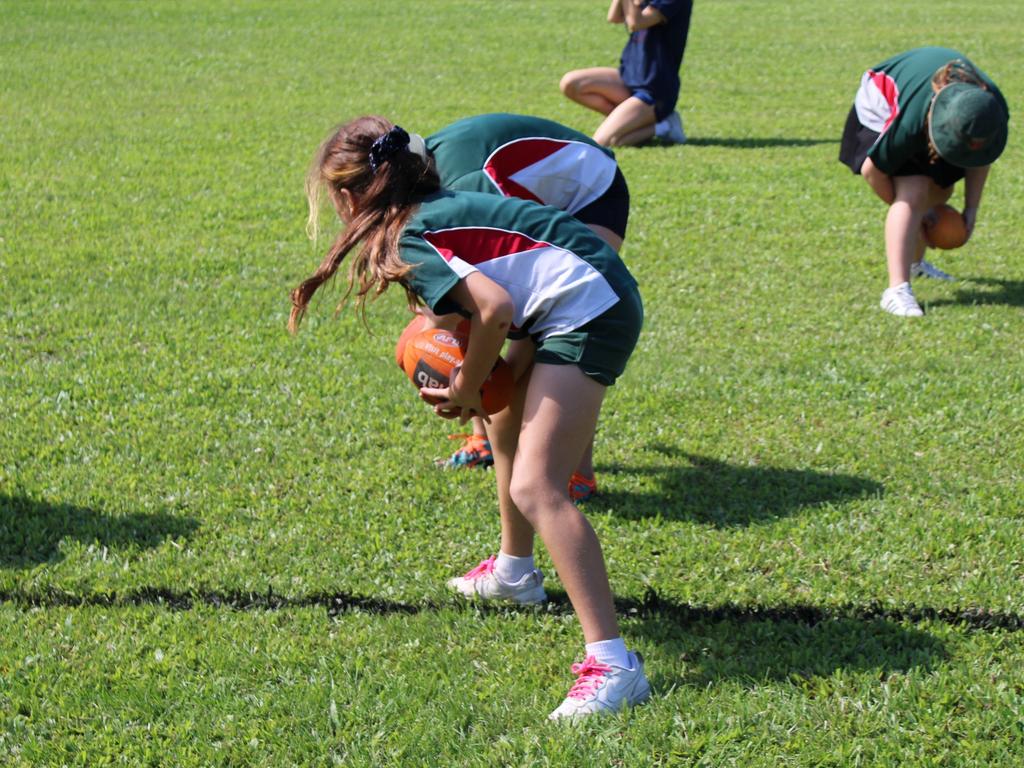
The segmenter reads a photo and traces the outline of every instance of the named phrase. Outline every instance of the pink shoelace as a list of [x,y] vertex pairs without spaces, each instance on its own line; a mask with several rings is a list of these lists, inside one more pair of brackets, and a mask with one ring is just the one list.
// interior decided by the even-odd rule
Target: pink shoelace
[[464,574],[463,578],[469,580],[477,579],[487,575],[493,572],[496,556],[493,555],[489,558],[482,561],[474,568]]
[[573,673],[579,676],[568,693],[568,698],[581,699],[586,699],[594,693],[606,674],[611,671],[611,667],[601,663],[593,656],[587,656],[582,663],[574,663],[571,668]]

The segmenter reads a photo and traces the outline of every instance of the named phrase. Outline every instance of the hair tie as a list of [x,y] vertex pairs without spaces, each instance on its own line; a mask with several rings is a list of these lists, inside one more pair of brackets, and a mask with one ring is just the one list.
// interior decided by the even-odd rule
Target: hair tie
[[369,150],[369,163],[371,171],[374,174],[382,163],[389,160],[396,152],[406,148],[410,142],[410,135],[403,129],[396,125],[387,132],[376,139]]

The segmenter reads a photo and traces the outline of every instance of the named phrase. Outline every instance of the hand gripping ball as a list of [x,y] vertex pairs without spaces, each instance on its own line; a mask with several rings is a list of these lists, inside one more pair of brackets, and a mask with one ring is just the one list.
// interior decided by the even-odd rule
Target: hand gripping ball
[[[435,388],[448,386],[454,369],[462,364],[469,337],[464,332],[439,329],[420,331],[406,343],[403,358],[403,367],[410,380],[417,388],[430,387]],[[500,356],[481,388],[482,403],[486,414],[496,413],[507,407],[512,397],[514,386],[511,368]]]

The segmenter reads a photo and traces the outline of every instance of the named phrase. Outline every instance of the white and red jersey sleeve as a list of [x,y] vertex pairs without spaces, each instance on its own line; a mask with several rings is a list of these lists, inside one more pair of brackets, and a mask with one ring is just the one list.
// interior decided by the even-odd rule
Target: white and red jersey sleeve
[[515,307],[513,322],[514,328],[528,328],[530,333],[540,338],[573,330],[597,317],[618,301],[618,296],[598,269],[568,249],[534,239],[524,233],[488,227],[459,227],[424,233],[423,238],[460,279],[476,269],[504,288],[509,294]]
[[514,328],[539,340],[554,334],[564,333],[580,327],[615,305],[636,283],[617,254],[602,239],[567,213],[528,201],[485,193],[441,191],[426,198],[407,225],[400,242],[402,260],[412,267],[402,281],[438,314],[461,311],[448,294],[457,282],[477,270],[507,291],[514,305]]
[[881,134],[889,128],[899,115],[899,89],[894,79],[884,72],[869,70],[862,75],[861,83],[856,95],[854,104],[859,122],[871,130]]
[[483,170],[495,187],[505,196],[521,198],[552,206],[573,214],[595,201],[609,188],[618,169],[616,161],[598,148],[584,142],[542,137],[526,137],[507,142],[495,149],[484,161]]

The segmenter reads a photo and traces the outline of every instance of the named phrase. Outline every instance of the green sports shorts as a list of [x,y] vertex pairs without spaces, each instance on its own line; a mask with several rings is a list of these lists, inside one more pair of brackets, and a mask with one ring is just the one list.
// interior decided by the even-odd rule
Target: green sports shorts
[[537,363],[560,365],[573,364],[581,368],[585,375],[606,386],[611,386],[622,373],[638,339],[643,322],[643,306],[638,290],[634,285],[617,303],[605,312],[581,327],[569,332],[552,335],[538,343],[534,359]]

